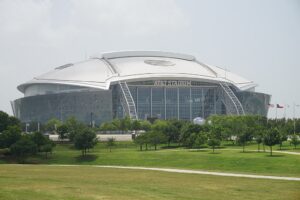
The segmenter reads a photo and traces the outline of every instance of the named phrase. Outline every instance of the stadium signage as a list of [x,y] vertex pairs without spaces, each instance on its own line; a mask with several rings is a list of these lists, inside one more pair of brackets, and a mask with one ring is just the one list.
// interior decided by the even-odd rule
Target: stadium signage
[[174,80],[156,80],[158,81],[154,81],[154,86],[168,86],[166,87],[171,86],[191,86],[191,81]]

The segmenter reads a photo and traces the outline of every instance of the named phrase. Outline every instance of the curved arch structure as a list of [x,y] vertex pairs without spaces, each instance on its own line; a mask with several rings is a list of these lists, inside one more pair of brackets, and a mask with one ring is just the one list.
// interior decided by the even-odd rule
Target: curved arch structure
[[[242,115],[248,112],[243,107],[243,98],[239,97],[243,92],[258,94],[254,92],[256,84],[240,76],[221,68],[205,64],[190,55],[157,51],[125,51],[119,52],[106,53],[81,62],[67,64],[56,68],[49,72],[36,77],[29,81],[17,87],[24,94],[24,98],[18,99],[12,103],[15,115],[23,121],[45,121],[51,116],[63,119],[71,115],[75,115],[83,121],[94,121],[90,116],[94,116],[97,122],[107,121],[115,117],[122,117],[126,114],[135,119],[152,117],[168,119],[175,118],[191,120],[195,117],[206,117],[212,114],[233,114]],[[267,111],[266,106],[270,99],[270,95],[261,94],[264,106],[259,106],[263,109],[255,113],[266,115]],[[80,98],[84,101],[84,97],[94,94],[93,102],[80,103],[72,99]],[[66,101],[75,101],[73,106],[66,106]],[[38,108],[30,106],[30,101],[35,101]],[[56,111],[51,114],[38,114],[47,112],[51,109]],[[55,99],[47,102],[46,97]],[[92,104],[94,108],[89,108],[88,104]],[[79,117],[79,112],[86,115]],[[29,112],[29,106],[33,111]],[[105,111],[106,115],[100,113]]]

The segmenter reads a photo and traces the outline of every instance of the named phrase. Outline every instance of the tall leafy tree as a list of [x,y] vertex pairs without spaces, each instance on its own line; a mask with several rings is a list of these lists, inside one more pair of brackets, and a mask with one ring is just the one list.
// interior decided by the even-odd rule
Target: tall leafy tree
[[16,118],[12,116],[10,116],[6,113],[2,111],[0,111],[0,133],[1,133],[5,130],[7,130],[9,126],[16,126],[20,127],[21,124],[19,120]]
[[66,138],[67,138],[68,130],[68,126],[65,124],[63,124],[57,127],[57,132],[59,136],[59,139],[62,140]]
[[277,144],[279,144],[279,140],[280,134],[277,128],[272,128],[268,130],[267,130],[265,134],[264,135],[264,144],[270,147],[270,154],[272,157],[272,147]]
[[21,129],[20,127],[15,125],[16,126],[8,126],[6,130],[5,129],[1,135],[0,133],[0,148],[8,148],[13,144],[17,142],[21,137]]
[[86,129],[86,126],[82,123],[78,121],[75,117],[71,117],[66,120],[65,125],[67,126],[68,132],[68,136],[71,142],[75,142],[74,141],[75,136],[81,132],[83,132],[84,129]]
[[95,133],[92,129],[88,128],[86,128],[84,129],[79,131],[75,136],[74,140],[74,144],[75,148],[81,150],[82,152],[82,156],[86,156],[87,150],[92,148],[96,145],[98,141]]

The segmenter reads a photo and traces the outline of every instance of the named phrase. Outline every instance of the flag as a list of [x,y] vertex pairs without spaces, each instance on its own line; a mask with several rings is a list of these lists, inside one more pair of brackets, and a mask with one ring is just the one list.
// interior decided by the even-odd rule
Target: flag
[[268,107],[273,108],[274,108],[274,104],[270,104],[269,102]]
[[282,105],[277,104],[277,108],[284,108],[284,106]]

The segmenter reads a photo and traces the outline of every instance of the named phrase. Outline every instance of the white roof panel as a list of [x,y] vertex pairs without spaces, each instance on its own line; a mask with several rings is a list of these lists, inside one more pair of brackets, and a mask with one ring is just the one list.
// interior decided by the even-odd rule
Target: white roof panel
[[94,58],[81,62],[73,64],[68,64],[58,67],[47,73],[39,76],[28,82],[17,87],[22,93],[28,85],[37,84],[61,84],[81,86],[103,89],[109,89],[110,84],[122,80],[134,81],[135,80],[180,79],[188,79],[202,81],[214,82],[225,81],[230,83],[243,91],[256,86],[254,83],[242,77],[218,67],[208,65],[198,62],[193,56],[181,54],[155,51],[131,51],[129,52],[124,52],[106,53],[102,56],[98,58]]

